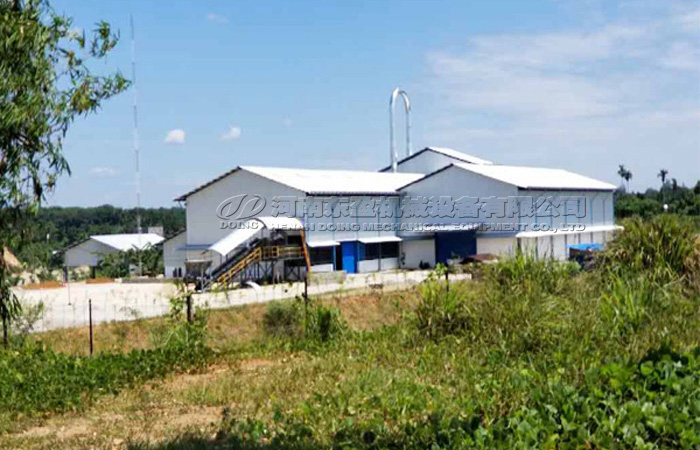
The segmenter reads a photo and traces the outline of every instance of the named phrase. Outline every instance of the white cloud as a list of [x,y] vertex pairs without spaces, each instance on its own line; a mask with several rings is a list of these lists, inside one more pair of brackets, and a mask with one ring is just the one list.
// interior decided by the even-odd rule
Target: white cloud
[[686,7],[685,11],[678,14],[675,21],[677,23],[682,27],[684,31],[691,32],[700,32],[700,5],[689,3]]
[[668,51],[661,61],[662,65],[667,67],[676,69],[700,72],[700,47],[695,43],[687,41],[680,41],[672,44]]
[[119,171],[112,167],[93,167],[89,169],[89,175],[96,177],[114,177],[119,175]]
[[668,167],[680,179],[695,183],[700,155],[700,99],[697,79],[700,68],[700,53],[691,24],[699,12],[669,8],[662,12],[648,12],[647,17],[604,23],[596,29],[581,31],[574,29],[551,33],[481,35],[470,37],[461,49],[430,52],[426,58],[430,74],[423,88],[440,100],[438,109],[431,119],[429,139],[505,163],[536,164],[565,167],[614,181],[614,172],[608,166],[624,163],[636,173],[632,183],[641,188],[655,184],[658,167]]
[[214,13],[208,13],[205,18],[209,21],[222,24],[227,23],[228,23],[228,18],[225,16],[220,14]]
[[219,139],[222,141],[234,141],[239,139],[241,135],[241,131],[242,132],[240,127],[231,125],[227,131],[221,135]]
[[163,143],[170,144],[185,144],[185,131],[181,129],[173,129],[173,130],[168,131]]

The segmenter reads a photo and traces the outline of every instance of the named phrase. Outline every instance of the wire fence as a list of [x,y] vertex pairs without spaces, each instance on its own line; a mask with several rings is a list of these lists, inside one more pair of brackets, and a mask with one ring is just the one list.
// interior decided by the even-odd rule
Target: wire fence
[[[172,283],[114,283],[100,284],[72,283],[61,288],[42,290],[16,290],[27,315],[34,314],[32,332],[42,332],[61,328],[89,326],[90,322],[90,301],[92,305],[92,323],[117,322],[164,316],[170,311],[171,300],[177,293],[177,287]],[[311,278],[308,282],[283,283],[260,286],[255,284],[242,288],[219,292],[194,293],[193,302],[195,308],[205,307],[215,309],[293,298],[304,295],[313,296],[332,293],[354,293],[364,289],[386,292],[405,288],[422,282],[430,275],[428,270],[355,274],[344,276],[336,274],[320,274]],[[451,274],[452,280],[469,279],[470,274]]]

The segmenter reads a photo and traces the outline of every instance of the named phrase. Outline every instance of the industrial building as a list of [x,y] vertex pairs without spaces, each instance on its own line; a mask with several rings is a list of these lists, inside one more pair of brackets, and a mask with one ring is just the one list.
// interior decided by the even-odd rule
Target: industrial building
[[184,230],[182,230],[167,238],[161,242],[163,252],[164,274],[166,278],[180,278],[184,276],[186,270],[185,265],[185,254],[181,250],[186,244],[186,234]]
[[87,239],[65,249],[65,268],[80,267],[91,267],[94,276],[94,268],[98,266],[105,256],[130,250],[142,250],[160,244],[164,238],[158,234],[154,233],[128,234],[92,235]]
[[183,271],[213,282],[229,283],[249,279],[296,279],[307,271],[320,272],[343,270],[348,273],[431,267],[477,254],[508,255],[520,249],[541,257],[568,258],[570,246],[587,243],[604,245],[615,231],[613,204],[614,185],[563,170],[502,165],[450,149],[429,147],[398,160],[392,148],[392,165],[377,171],[317,170],[248,166],[237,167],[177,198],[186,205],[186,230],[165,243],[166,277],[176,276]]

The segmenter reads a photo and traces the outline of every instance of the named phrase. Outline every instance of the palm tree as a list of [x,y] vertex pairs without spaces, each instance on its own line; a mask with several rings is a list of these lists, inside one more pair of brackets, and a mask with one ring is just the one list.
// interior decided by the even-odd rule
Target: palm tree
[[627,170],[623,164],[620,164],[617,173],[620,176],[621,180],[621,184],[625,185],[624,184],[624,181]]
[[625,170],[625,172],[623,178],[626,180],[627,184],[627,190],[629,193],[629,182],[633,177],[632,172],[629,170]]
[[665,202],[665,195],[666,179],[669,172],[667,169],[662,168],[657,175],[661,180],[662,184],[659,192],[661,197],[662,202]]
[[667,169],[663,169],[662,167],[657,175],[660,179],[661,177],[662,187],[665,185],[666,178],[669,172]]

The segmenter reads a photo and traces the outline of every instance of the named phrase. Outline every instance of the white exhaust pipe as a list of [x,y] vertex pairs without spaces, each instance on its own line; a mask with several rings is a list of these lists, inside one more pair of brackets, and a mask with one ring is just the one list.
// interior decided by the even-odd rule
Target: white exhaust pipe
[[397,87],[391,94],[389,109],[390,117],[390,156],[392,172],[397,172],[398,156],[395,146],[394,137],[394,105],[398,96],[400,96],[403,100],[406,117],[406,156],[411,156],[412,152],[410,138],[410,101],[406,92]]

